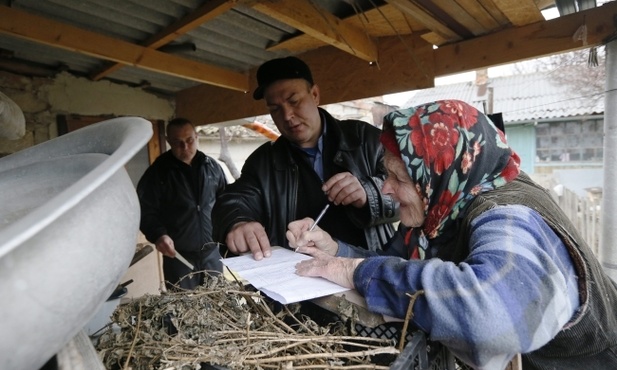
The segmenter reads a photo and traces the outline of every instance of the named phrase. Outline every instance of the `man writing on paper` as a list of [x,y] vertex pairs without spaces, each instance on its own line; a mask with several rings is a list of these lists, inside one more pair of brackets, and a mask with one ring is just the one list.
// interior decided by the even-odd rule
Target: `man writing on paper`
[[288,247],[285,231],[289,222],[306,217],[316,217],[327,203],[332,203],[320,223],[321,228],[331,233],[334,237],[370,250],[377,250],[393,233],[392,221],[398,221],[398,206],[391,197],[380,192],[386,172],[382,162],[383,149],[379,141],[380,130],[366,122],[354,120],[339,121],[319,107],[320,91],[308,66],[298,58],[289,57],[271,60],[261,65],[257,72],[258,86],[253,95],[256,100],[264,99],[274,122],[282,135],[276,142],[264,144],[249,156],[244,165],[241,177],[228,187],[218,199],[213,211],[214,239],[225,243],[230,252],[238,254],[250,251],[257,260],[271,255],[271,245]]

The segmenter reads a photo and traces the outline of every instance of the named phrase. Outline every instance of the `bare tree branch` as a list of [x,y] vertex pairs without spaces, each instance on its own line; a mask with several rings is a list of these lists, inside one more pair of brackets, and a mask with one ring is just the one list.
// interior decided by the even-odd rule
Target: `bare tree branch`
[[232,160],[228,146],[228,140],[226,135],[226,131],[225,127],[219,127],[219,134],[221,146],[220,154],[218,159],[226,165],[234,179],[238,179],[240,177],[240,173]]
[[[572,93],[578,96],[592,99],[597,96],[598,99],[602,99],[605,87],[606,73],[605,61],[606,55],[604,46],[593,49],[585,49],[567,53],[558,54],[543,58],[538,59],[532,63],[517,63],[512,67],[519,73],[543,72],[549,74],[553,80],[560,84],[570,87]],[[597,63],[594,63],[594,58]]]

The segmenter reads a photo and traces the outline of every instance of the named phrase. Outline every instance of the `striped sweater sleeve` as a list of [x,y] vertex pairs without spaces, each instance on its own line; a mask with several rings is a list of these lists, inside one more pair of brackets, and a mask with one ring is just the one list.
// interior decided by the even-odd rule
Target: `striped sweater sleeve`
[[470,255],[460,264],[434,259],[423,261],[406,261],[400,258],[383,256],[368,258],[357,267],[354,276],[355,288],[365,297],[369,310],[400,318],[404,317],[410,300],[407,293],[424,291],[413,307],[414,324],[426,332],[431,340],[443,343],[456,355],[478,369],[502,369],[512,356],[539,348],[553,338],[572,317],[579,305],[575,272],[567,251],[561,240],[536,212],[524,206],[514,205],[498,207],[485,212],[474,220],[471,226]]

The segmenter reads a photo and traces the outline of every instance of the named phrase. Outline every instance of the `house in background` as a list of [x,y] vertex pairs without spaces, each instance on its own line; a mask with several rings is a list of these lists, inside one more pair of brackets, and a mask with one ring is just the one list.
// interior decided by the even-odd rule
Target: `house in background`
[[571,86],[559,82],[554,73],[536,73],[490,78],[485,71],[478,71],[475,81],[446,85],[418,91],[405,105],[412,106],[443,99],[458,99],[471,104],[481,111],[487,113],[502,113],[508,142],[521,158],[521,168],[529,174],[550,175],[555,170],[584,169],[594,169],[602,172],[603,160],[603,152],[604,96],[601,92],[592,96],[583,96]]

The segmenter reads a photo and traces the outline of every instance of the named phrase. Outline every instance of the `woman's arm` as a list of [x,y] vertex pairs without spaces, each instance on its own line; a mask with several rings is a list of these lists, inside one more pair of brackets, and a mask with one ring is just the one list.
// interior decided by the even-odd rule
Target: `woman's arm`
[[367,258],[357,268],[354,275],[354,286],[366,299],[369,309],[375,312],[403,318],[411,301],[407,293],[423,292],[414,304],[414,323],[429,334],[431,340],[442,342],[461,358],[480,367],[485,367],[493,361],[507,361],[512,354],[529,352],[540,347],[552,339],[571,318],[578,307],[578,298],[575,273],[565,246],[559,238],[535,211],[521,206],[496,207],[480,215],[472,224],[470,243],[470,255],[459,265],[437,259],[422,261],[404,261],[397,258],[385,257]]

